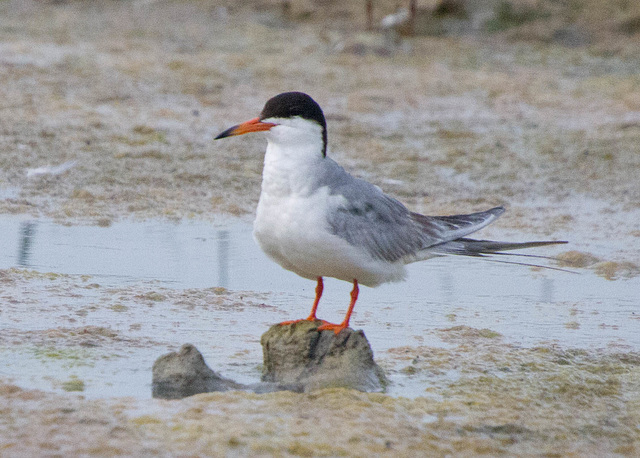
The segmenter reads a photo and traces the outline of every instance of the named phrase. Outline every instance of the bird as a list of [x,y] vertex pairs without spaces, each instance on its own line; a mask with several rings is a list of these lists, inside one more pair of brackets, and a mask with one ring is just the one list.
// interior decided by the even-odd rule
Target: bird
[[[470,239],[466,237],[492,223],[506,211],[502,205],[475,213],[445,216],[428,216],[411,211],[398,200],[384,193],[380,187],[352,175],[327,155],[327,126],[324,114],[319,104],[303,92],[285,92],[268,99],[259,116],[224,130],[214,140],[256,132],[264,132],[267,142],[262,175],[261,190],[253,228],[254,239],[267,256],[284,268],[304,278],[316,281],[315,297],[310,314],[307,318],[279,323],[285,325],[303,321],[321,321],[317,331],[333,330],[336,335],[348,327],[359,293],[359,285],[374,287],[384,283],[405,280],[407,264],[443,255],[486,256],[510,250],[542,246],[568,242],[562,241],[538,241],[517,243]],[[338,324],[318,319],[316,315],[324,287],[323,277],[330,277],[352,283],[349,306],[343,321]]]

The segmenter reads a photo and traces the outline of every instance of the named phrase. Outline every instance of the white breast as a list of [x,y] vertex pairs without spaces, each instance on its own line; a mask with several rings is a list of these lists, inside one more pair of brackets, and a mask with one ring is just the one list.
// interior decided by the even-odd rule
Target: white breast
[[256,241],[268,256],[283,267],[303,277],[315,280],[319,276],[333,277],[349,282],[357,279],[362,285],[375,286],[383,282],[403,280],[406,274],[403,263],[390,263],[372,258],[366,251],[351,245],[339,236],[332,233],[327,223],[327,214],[342,203],[343,196],[331,194],[327,186],[314,189],[309,188],[309,173],[313,173],[313,167],[322,167],[322,159],[300,163],[288,159],[284,160],[280,151],[273,151],[274,146],[270,144],[266,155],[261,195],[259,200],[253,234]]

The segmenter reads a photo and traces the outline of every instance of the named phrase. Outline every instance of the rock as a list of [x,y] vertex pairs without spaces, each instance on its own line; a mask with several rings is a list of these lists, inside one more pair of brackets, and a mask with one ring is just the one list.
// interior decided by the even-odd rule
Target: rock
[[264,357],[263,381],[293,386],[300,386],[305,392],[328,387],[343,387],[366,391],[383,391],[387,383],[386,377],[380,367],[374,362],[373,353],[363,332],[347,328],[337,335],[332,331],[316,331],[321,322],[301,321],[290,325],[273,325],[261,338]]
[[285,390],[299,392],[303,391],[301,385],[291,385],[262,382],[248,385],[244,385],[222,377],[206,365],[203,357],[196,347],[190,344],[184,344],[178,352],[172,352],[159,357],[153,365],[152,397],[156,398],[171,399],[179,399],[197,394],[218,391],[238,390],[251,391],[257,393],[265,393]]
[[261,383],[244,385],[222,377],[207,366],[201,353],[192,344],[185,344],[176,352],[172,352],[159,357],[153,365],[152,394],[154,398],[178,399],[201,393],[217,391],[240,390],[262,393],[285,390],[303,392],[330,387],[343,387],[366,391],[383,391],[387,383],[384,373],[373,360],[373,353],[363,332],[346,329],[337,335],[332,331],[317,331],[320,321],[314,322],[303,321],[290,325],[274,325],[261,337],[265,364]]
[[160,357],[154,362],[153,369],[152,394],[154,398],[179,399],[201,393],[241,389],[245,387],[233,381],[222,377],[216,373],[207,366],[201,353],[192,344],[184,344],[178,352],[171,352]]

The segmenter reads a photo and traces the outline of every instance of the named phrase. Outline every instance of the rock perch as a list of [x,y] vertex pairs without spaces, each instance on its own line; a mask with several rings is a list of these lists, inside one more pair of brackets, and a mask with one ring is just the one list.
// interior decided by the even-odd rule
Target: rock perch
[[301,385],[304,392],[330,387],[343,387],[366,391],[383,391],[387,384],[387,380],[382,370],[373,360],[373,353],[363,331],[355,331],[349,328],[345,329],[336,335],[332,330],[317,331],[320,322],[302,321],[289,325],[274,325],[260,338],[263,347],[264,363],[262,381],[290,385]]

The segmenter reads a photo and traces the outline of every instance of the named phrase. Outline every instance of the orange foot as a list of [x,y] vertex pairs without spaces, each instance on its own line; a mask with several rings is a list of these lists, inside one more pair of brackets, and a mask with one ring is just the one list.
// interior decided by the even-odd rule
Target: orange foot
[[342,322],[344,323],[338,324],[330,323],[323,320],[323,324],[317,328],[318,331],[329,330],[333,330],[336,335],[339,334],[342,330],[347,328],[348,327],[348,323]]
[[319,319],[315,317],[309,317],[307,318],[294,320],[290,320],[279,323],[280,326],[283,326],[290,325],[304,321],[309,321],[313,322],[317,321],[321,321],[323,326],[326,324],[331,324],[327,322],[327,321]]

